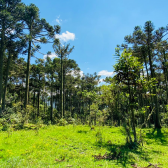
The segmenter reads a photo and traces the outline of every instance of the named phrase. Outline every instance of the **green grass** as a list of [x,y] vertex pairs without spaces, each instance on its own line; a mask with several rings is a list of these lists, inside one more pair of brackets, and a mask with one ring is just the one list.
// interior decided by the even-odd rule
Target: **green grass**
[[[0,131],[0,168],[18,168],[22,167],[39,168],[45,167],[52,168],[54,167],[59,168],[69,167],[78,168],[120,168],[125,167],[132,168],[131,164],[136,164],[140,167],[144,167],[149,165],[148,161],[156,165],[159,161],[162,165],[158,167],[168,168],[168,129],[163,128],[161,133],[156,131],[152,134],[148,132],[153,130],[147,129],[143,129],[144,135],[144,146],[133,150],[129,150],[125,145],[125,137],[120,130],[123,128],[109,127],[95,127],[95,130],[91,130],[89,126],[75,126],[69,125],[64,127],[62,126],[52,126],[52,125],[44,128],[40,128],[38,132],[34,130],[24,130],[14,131],[10,134],[7,132]],[[103,155],[106,153],[113,152],[116,150],[121,150],[122,154],[122,158],[115,160],[97,160],[91,155]]]

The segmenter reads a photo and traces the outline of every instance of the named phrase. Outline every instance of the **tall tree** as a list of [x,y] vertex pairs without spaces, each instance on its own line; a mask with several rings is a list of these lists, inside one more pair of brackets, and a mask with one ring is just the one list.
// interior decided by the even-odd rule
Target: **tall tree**
[[5,42],[6,37],[9,33],[10,32],[15,29],[15,27],[18,21],[20,20],[20,16],[22,15],[22,10],[21,6],[22,6],[21,0],[12,0],[14,1],[8,0],[1,0],[0,3],[0,116],[2,113],[2,103],[3,85],[3,60],[6,47],[6,42]]
[[26,109],[26,105],[28,104],[29,83],[30,65],[30,60],[32,53],[32,43],[36,49],[40,49],[39,45],[35,46],[33,40],[36,41],[44,43],[47,43],[48,41],[49,40],[44,37],[54,38],[54,32],[59,33],[60,29],[60,27],[58,26],[53,27],[47,23],[45,19],[40,19],[39,16],[39,9],[33,4],[28,5],[30,6],[25,6],[25,13],[23,17],[23,19],[26,25],[27,25],[27,29],[29,30],[29,34],[26,36],[28,40],[28,54],[27,65],[26,82],[25,100],[24,106]]
[[54,82],[55,82],[58,75],[58,68],[60,68],[59,63],[60,63],[60,59],[58,58],[54,58],[52,61],[50,57],[49,58],[50,52],[49,54],[48,52],[47,57],[45,64],[45,68],[47,81],[50,91],[50,101],[51,105],[50,116],[51,123],[53,120],[53,98],[54,86]]
[[14,29],[16,30],[10,34],[9,35],[8,39],[6,41],[6,48],[8,52],[8,56],[6,68],[5,72],[6,74],[5,76],[4,89],[2,103],[2,110],[6,109],[5,108],[5,101],[7,86],[9,72],[12,60],[13,58],[13,60],[17,58],[18,54],[21,54],[22,50],[26,47],[25,39],[22,39],[18,38],[20,35],[22,31],[20,28],[21,25],[20,24],[18,29]]
[[64,97],[63,99],[64,95],[64,89],[63,91],[64,86],[64,82],[63,78],[64,80],[63,74],[64,70],[63,67],[64,59],[71,53],[74,48],[74,45],[71,49],[70,46],[70,44],[65,45],[67,46],[60,44],[62,43],[54,43],[53,46],[53,48],[55,52],[58,56],[59,58],[60,56],[61,70],[61,109],[62,119],[64,116],[64,112],[63,114],[64,108]]
[[34,93],[37,92],[37,116],[41,115],[40,114],[39,111],[40,103],[40,99],[41,93],[44,87],[45,82],[45,78],[44,76],[45,72],[44,65],[44,60],[42,59],[40,59],[36,61],[37,64],[35,65],[34,63],[31,68],[31,72],[30,79],[34,89]]
[[[166,29],[162,27],[155,31],[154,30],[154,26],[152,22],[151,21],[147,21],[144,26],[144,30],[143,30],[138,26],[136,26],[134,30],[133,35],[126,36],[125,39],[128,44],[133,44],[133,51],[132,51],[134,54],[136,56],[144,63],[146,68],[147,76],[148,81],[149,81],[149,77],[152,78],[156,78],[155,61],[157,56],[157,44],[161,42],[164,36],[166,35],[167,29]],[[151,93],[155,96],[152,98],[151,99],[151,106],[154,107],[155,105],[155,128],[161,128],[160,120],[159,107],[158,102],[156,85],[154,85],[150,92],[153,92]],[[148,71],[148,66],[149,64],[149,70]],[[150,73],[149,75],[149,71],[150,70]]]
[[[136,98],[137,86],[139,78],[139,73],[142,68],[142,64],[139,62],[137,57],[132,56],[132,53],[127,53],[126,50],[124,50],[117,64],[114,66],[116,74],[115,77],[118,83],[122,83],[123,92],[125,90],[128,95],[129,95],[128,106],[129,111],[131,118],[130,116],[132,123],[132,127],[134,135],[134,142],[137,142],[136,130],[135,125],[135,117],[134,110],[136,107]],[[129,138],[131,143],[132,140],[129,131],[127,128],[128,127],[125,127]],[[126,86],[128,88],[125,88],[125,84]]]

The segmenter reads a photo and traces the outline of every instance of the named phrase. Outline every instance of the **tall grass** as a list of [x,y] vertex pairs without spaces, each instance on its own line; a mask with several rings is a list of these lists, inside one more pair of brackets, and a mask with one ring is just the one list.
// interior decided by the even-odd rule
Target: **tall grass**
[[[164,165],[158,167],[168,168],[168,129],[162,129],[162,132],[156,131],[152,134],[152,130],[146,129],[142,129],[143,135],[143,146],[136,149],[129,149],[125,144],[126,140],[121,127],[96,127],[92,130],[87,126],[74,126],[70,125],[66,126],[54,126],[50,125],[39,129],[37,134],[37,130],[25,130],[13,131],[10,135],[8,132],[2,131],[0,133],[0,168],[19,168],[26,167],[35,168],[40,167],[60,168],[58,167],[89,168],[96,167],[109,168],[113,167],[115,168],[128,167],[132,168],[131,164],[133,165],[137,164],[138,167],[144,167],[149,165],[148,161],[156,165],[159,162]],[[116,160],[100,159],[98,160],[92,156],[99,155],[103,156],[106,153],[113,153],[118,151],[122,153],[121,158],[117,158]]]

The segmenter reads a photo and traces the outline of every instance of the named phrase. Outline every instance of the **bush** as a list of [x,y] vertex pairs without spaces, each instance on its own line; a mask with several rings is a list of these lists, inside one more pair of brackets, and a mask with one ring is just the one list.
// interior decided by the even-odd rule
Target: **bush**
[[161,116],[162,120],[161,118],[162,125],[166,126],[164,127],[168,126],[168,113],[162,113]]
[[64,126],[68,124],[68,122],[63,118],[61,118],[58,123],[59,126]]
[[2,127],[2,131],[6,131],[8,127],[8,124],[6,119],[4,118],[0,118],[0,127]]
[[76,121],[74,118],[70,117],[69,119],[68,117],[68,124],[73,124],[74,125]]

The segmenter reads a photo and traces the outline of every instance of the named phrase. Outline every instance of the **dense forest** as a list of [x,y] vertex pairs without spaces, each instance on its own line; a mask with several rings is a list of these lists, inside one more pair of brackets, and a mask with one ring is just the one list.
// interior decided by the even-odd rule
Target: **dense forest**
[[[137,127],[144,128],[151,128],[160,129],[168,125],[168,53],[168,45],[167,41],[168,27],[161,27],[155,30],[152,21],[146,21],[142,27],[136,25],[132,34],[124,37],[124,44],[118,45],[116,43],[115,56],[117,62],[114,66],[114,75],[105,79],[106,84],[100,85],[100,77],[97,73],[80,75],[80,68],[74,59],[70,59],[70,55],[73,51],[74,47],[69,44],[62,44],[55,36],[61,32],[61,27],[57,25],[51,26],[44,18],[40,18],[38,7],[33,4],[26,5],[19,0],[1,0],[0,3],[0,122],[2,130],[6,130],[9,124],[16,129],[24,128],[24,123],[36,123],[64,125],[69,124],[89,125],[91,128],[95,125],[122,126],[125,128],[128,143],[136,143],[138,140],[136,130]],[[36,53],[40,52],[40,44],[46,44],[50,43],[58,57],[50,59],[51,52],[49,50],[45,59],[40,59],[36,57]],[[36,63],[30,64],[32,56],[36,58]],[[23,55],[28,59],[24,60]]]

